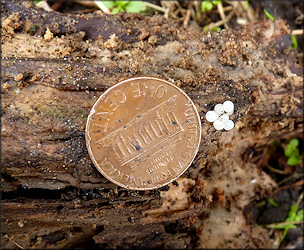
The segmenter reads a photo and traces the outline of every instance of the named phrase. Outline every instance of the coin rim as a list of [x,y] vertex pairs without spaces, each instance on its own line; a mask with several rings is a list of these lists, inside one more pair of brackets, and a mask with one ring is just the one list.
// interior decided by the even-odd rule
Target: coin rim
[[[133,77],[120,81],[109,88],[104,92],[100,96],[94,104],[90,111],[89,116],[88,114],[85,131],[86,144],[89,155],[95,166],[100,173],[107,179],[113,183],[117,185],[126,189],[135,190],[151,190],[159,188],[167,185],[171,183],[180,177],[190,167],[194,160],[197,155],[200,146],[201,140],[202,129],[201,128],[201,121],[200,116],[196,107],[194,103],[188,95],[181,89],[172,83],[166,80],[162,79],[158,77],[150,76],[141,76],[137,77]],[[193,156],[189,162],[189,163],[181,173],[174,178],[167,182],[163,184],[158,184],[153,187],[142,188],[134,187],[130,187],[129,185],[125,185],[113,179],[106,174],[99,165],[95,159],[90,144],[91,139],[89,138],[88,127],[90,121],[90,117],[93,115],[92,110],[95,110],[95,106],[99,103],[100,99],[114,88],[118,87],[120,85],[133,80],[139,80],[141,79],[147,79],[158,80],[163,82],[175,88],[190,101],[194,108],[193,108],[198,119],[199,127],[199,136],[198,143],[194,152]]]

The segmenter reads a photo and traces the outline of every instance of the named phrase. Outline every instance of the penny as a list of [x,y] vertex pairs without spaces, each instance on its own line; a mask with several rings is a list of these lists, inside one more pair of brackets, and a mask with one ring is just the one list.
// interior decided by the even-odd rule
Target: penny
[[112,182],[127,189],[144,190],[159,188],[175,180],[185,172],[191,164],[197,153],[201,137],[201,124],[199,115],[193,102],[183,91],[170,82],[154,77],[136,77],[119,82],[110,88],[101,95],[94,105],[88,117],[86,127],[86,141],[89,154],[94,164],[100,173]]

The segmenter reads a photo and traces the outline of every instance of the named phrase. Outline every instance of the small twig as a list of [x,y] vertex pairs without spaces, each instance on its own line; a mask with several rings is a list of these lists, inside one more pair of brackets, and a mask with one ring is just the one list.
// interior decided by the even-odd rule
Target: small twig
[[300,25],[303,23],[304,14],[302,14],[298,16],[295,21],[295,24]]
[[[220,16],[222,20],[226,20],[226,18],[223,7],[222,3],[221,2],[217,4],[217,8]],[[224,24],[224,26],[227,30],[229,27],[226,21]]]
[[227,7],[223,7],[223,11],[226,12],[230,11],[234,8],[231,6],[225,6]]
[[179,2],[180,1],[174,1],[176,6],[177,6],[177,11],[178,9],[179,13],[181,13],[183,17],[185,16],[186,12],[187,11],[183,8],[181,6]]
[[300,180],[296,182],[288,185],[283,186],[275,190],[274,193],[277,193],[285,189],[294,188],[296,188],[298,185],[299,187],[303,185],[303,180]]
[[303,29],[298,29],[300,30],[293,30],[291,33],[291,35],[296,35],[294,36],[299,35],[303,35]]
[[44,1],[44,0],[39,2],[35,5],[38,7],[43,9],[44,10],[50,12],[48,11],[53,11],[53,10],[49,5],[47,2],[48,1]]
[[304,194],[304,192],[302,192],[300,196],[298,198],[297,203],[296,201],[297,206],[298,208],[303,198]]
[[165,19],[168,19],[169,15],[170,8],[171,7],[167,6],[167,3],[163,1],[159,2],[161,3],[161,8],[165,9],[164,15]]
[[277,91],[272,91],[270,92],[266,91],[266,94],[273,95],[282,95],[291,94],[302,90],[303,88],[304,87],[300,87],[293,90],[289,90]]
[[[273,140],[286,139],[295,138],[293,137],[301,138],[303,132],[303,128],[304,128],[303,124],[299,124],[297,128],[294,130],[290,132],[287,132],[283,134],[278,134],[278,133],[273,135],[269,137],[268,141],[269,145]],[[303,90],[303,87],[302,88]]]
[[232,6],[233,6],[234,9],[236,9],[239,4],[239,1],[225,1],[226,3]]
[[278,182],[277,184],[280,186],[285,183],[291,180],[293,180],[297,177],[299,177],[295,175],[297,174],[293,174],[289,176]]
[[164,14],[165,19],[168,19],[169,17],[169,13],[170,9],[168,8],[166,8],[166,10]]
[[21,249],[25,249],[15,241],[12,239],[6,234],[4,237],[5,237],[10,241],[12,242]]
[[90,8],[96,7],[96,4],[94,2],[85,0],[76,0],[75,3],[77,3],[87,7],[91,7]]
[[255,208],[259,208],[265,206],[266,202],[267,201],[263,200],[259,202],[254,205]]
[[105,14],[111,14],[110,10],[100,1],[96,0],[94,0],[94,2],[98,8],[102,10]]
[[191,0],[188,4],[188,6],[185,18],[183,22],[183,26],[185,27],[188,26],[188,25],[191,15],[193,7],[193,3]]
[[199,1],[194,1],[195,15],[196,13],[195,17],[196,15],[196,20],[194,20],[198,23],[201,18],[201,2]]
[[247,8],[246,9],[246,5],[245,1],[239,1],[239,2],[238,6],[243,10],[246,15],[248,21],[251,23],[256,21],[256,19],[254,15],[254,11],[250,4],[249,3]]
[[284,171],[274,168],[267,164],[267,168],[271,170],[273,172],[284,175],[288,175],[290,173],[287,173]]
[[300,224],[304,222],[304,220],[299,221],[285,222],[284,222],[269,224],[264,227],[269,228],[276,229],[277,226],[282,226],[294,224]]
[[225,23],[226,23],[230,20],[234,13],[234,11],[231,11],[225,20],[221,20],[215,23],[211,23],[205,26],[204,29],[205,30],[211,30],[213,28],[218,27],[224,24]]
[[153,4],[149,2],[144,2],[145,5],[161,12],[165,13],[166,11],[166,9],[157,5]]
[[298,53],[296,56],[299,58],[303,57],[303,53]]
[[71,14],[82,14],[91,13],[95,11],[96,11],[96,5],[95,8],[81,10],[68,12]]

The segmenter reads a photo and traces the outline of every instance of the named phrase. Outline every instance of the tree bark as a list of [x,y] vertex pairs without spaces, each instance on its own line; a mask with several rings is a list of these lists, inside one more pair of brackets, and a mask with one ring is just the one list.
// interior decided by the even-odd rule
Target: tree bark
[[[99,13],[84,15],[67,15],[38,9],[30,2],[4,1],[2,5],[2,123],[1,155],[2,177],[2,248],[64,248],[87,247],[124,248],[143,247],[147,248],[224,247],[272,247],[265,230],[249,223],[243,212],[244,208],[253,200],[267,196],[275,189],[276,183],[256,165],[244,158],[244,154],[248,148],[266,144],[273,135],[280,135],[294,131],[300,136],[303,129],[303,85],[302,64],[298,62],[294,51],[289,50],[289,32],[283,21],[279,20],[251,24],[240,30],[224,30],[219,33],[206,33],[195,27],[185,28],[175,21],[157,15],[153,17],[122,13],[117,15],[107,15]],[[181,178],[166,187],[149,191],[134,191],[120,188],[100,175],[89,158],[85,143],[85,125],[87,116],[92,106],[104,90],[123,79],[142,75],[156,76],[173,82],[187,93],[197,106],[202,122],[202,139],[199,152],[192,165]],[[235,103],[235,112],[233,117],[236,127],[230,131],[216,131],[204,118],[207,111],[228,99]]]

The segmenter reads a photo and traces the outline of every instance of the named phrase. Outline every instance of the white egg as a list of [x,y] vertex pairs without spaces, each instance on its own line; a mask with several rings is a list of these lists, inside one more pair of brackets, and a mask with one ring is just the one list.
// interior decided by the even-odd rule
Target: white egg
[[233,111],[229,112],[225,112],[225,114],[229,116],[233,114]]
[[234,122],[231,120],[227,120],[223,122],[223,126],[226,131],[227,129],[227,131],[232,129],[234,126]]
[[215,120],[213,124],[214,128],[217,130],[222,130],[224,128],[224,124],[223,121],[217,120]]
[[223,104],[223,108],[225,112],[229,113],[234,111],[234,105],[232,101],[227,100],[227,102],[226,100]]
[[219,116],[218,120],[219,118],[219,120],[225,122],[223,121],[229,120],[229,116],[226,114],[221,114],[223,115]]
[[219,115],[214,111],[208,111],[206,114],[206,118],[208,122],[213,122],[218,119]]
[[216,104],[214,108],[214,111],[220,115],[224,113],[224,111],[223,104]]

